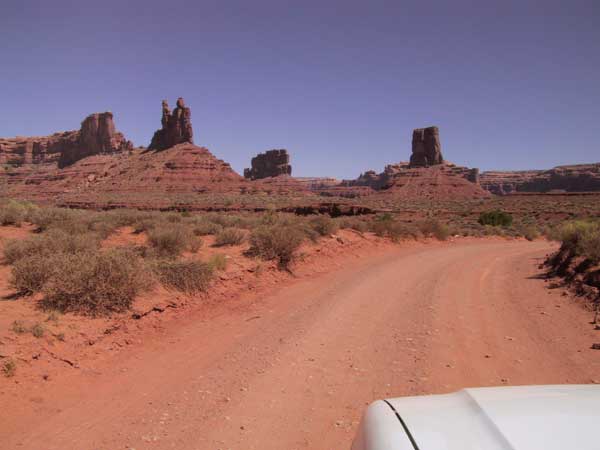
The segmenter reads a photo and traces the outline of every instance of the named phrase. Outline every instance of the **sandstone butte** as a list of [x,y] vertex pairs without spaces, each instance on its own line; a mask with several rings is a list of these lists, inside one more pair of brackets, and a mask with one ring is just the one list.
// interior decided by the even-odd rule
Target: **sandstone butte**
[[520,192],[546,192],[558,189],[568,191],[600,191],[600,164],[565,166],[543,171],[505,172],[486,172],[480,175],[478,169],[458,166],[443,160],[439,129],[435,127],[420,128],[413,131],[410,162],[390,164],[381,173],[366,171],[356,179],[339,181],[332,178],[291,177],[290,154],[285,149],[271,150],[252,158],[250,167],[244,171],[244,178],[235,172],[230,165],[214,156],[208,149],[194,144],[190,109],[180,97],[173,112],[164,100],[162,104],[161,128],[154,133],[148,148],[136,147],[115,128],[113,114],[109,112],[92,114],[84,119],[78,130],[55,133],[49,136],[0,138],[0,161],[5,169],[0,172],[0,182],[5,196],[24,198],[47,203],[87,207],[111,207],[124,206],[165,208],[192,203],[203,194],[224,194],[242,197],[246,194],[277,194],[292,196],[307,196],[318,202],[319,196],[350,197],[376,196],[397,199],[470,199]]

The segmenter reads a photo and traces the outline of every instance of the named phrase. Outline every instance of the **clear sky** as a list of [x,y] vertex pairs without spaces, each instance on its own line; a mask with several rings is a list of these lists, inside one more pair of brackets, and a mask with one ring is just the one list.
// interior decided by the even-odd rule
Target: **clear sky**
[[192,110],[195,140],[241,172],[254,154],[273,148],[288,148],[295,174],[299,176],[332,176],[351,179],[366,169],[382,170],[384,165],[410,158],[412,128],[439,125],[444,158],[459,164],[488,169],[546,168],[561,164],[600,161],[600,1],[471,1],[287,0],[187,1],[123,0],[77,1],[55,0],[0,0],[0,136],[37,135],[78,128],[85,115],[110,109],[115,115],[116,127],[137,145],[148,145],[154,130],[160,126],[161,99],[168,99],[171,107],[181,95]]

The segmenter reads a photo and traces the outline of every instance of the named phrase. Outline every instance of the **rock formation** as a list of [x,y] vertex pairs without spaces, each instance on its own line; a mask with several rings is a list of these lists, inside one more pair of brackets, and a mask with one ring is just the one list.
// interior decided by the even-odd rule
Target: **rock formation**
[[70,131],[53,134],[49,136],[33,137],[0,138],[0,163],[14,167],[19,167],[32,164],[57,163],[60,167],[64,167],[90,155],[117,153],[133,149],[133,144],[124,138],[123,133],[116,132],[112,112],[90,114],[82,123],[79,131]]
[[[351,197],[368,195],[367,191],[356,190],[360,187],[370,187],[374,192],[391,193],[398,197],[405,198],[420,198],[442,199],[465,198],[484,198],[490,195],[479,186],[479,169],[459,166],[448,162],[428,167],[411,167],[410,163],[402,162],[400,163],[387,165],[383,172],[368,171],[363,173],[356,179],[342,181],[341,186],[345,186],[349,190],[338,195]],[[341,188],[336,190],[342,192]]]
[[74,146],[65,145],[62,151],[58,162],[60,167],[64,167],[88,156],[102,154],[108,154],[131,150],[134,144],[124,138],[123,134],[116,131],[113,119],[113,114],[110,112],[103,113],[96,113],[89,116],[82,122],[80,130],[77,137],[77,144]]
[[558,166],[548,170],[510,171],[490,171],[482,173],[480,178],[482,187],[495,194],[502,195],[524,192],[538,192],[542,193],[553,191],[578,192],[589,192],[600,191],[600,163],[585,164],[564,166]]
[[383,172],[367,171],[363,173],[355,180],[344,180],[337,188],[327,188],[328,193],[349,197],[369,195],[376,193],[386,193],[398,198],[427,198],[431,199],[476,198],[484,198],[491,195],[479,186],[479,170],[475,168],[461,167],[443,160],[439,135],[437,126],[413,130],[411,161],[387,165]]
[[254,180],[283,175],[291,175],[292,171],[292,167],[289,163],[290,159],[287,150],[283,149],[274,149],[258,155],[251,160],[251,168],[246,168],[244,171],[244,177],[248,179]]
[[167,101],[163,99],[162,106],[162,128],[156,131],[148,148],[150,150],[163,150],[182,143],[193,143],[193,132],[191,122],[191,112],[190,108],[185,106],[184,100],[180,97],[177,101],[176,107],[171,114]]
[[444,162],[441,152],[441,148],[438,128],[434,126],[431,127],[418,129],[413,130],[412,145],[412,154],[410,160],[410,167],[426,167],[441,164]]

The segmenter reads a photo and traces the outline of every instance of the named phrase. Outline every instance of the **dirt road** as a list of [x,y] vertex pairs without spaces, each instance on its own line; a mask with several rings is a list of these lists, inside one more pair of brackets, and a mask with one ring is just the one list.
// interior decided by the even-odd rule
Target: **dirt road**
[[366,404],[381,397],[447,392],[468,386],[556,383],[588,383],[600,380],[600,352],[589,349],[600,337],[589,323],[591,315],[557,290],[548,290],[536,267],[551,247],[547,242],[480,240],[399,248],[352,263],[331,273],[283,287],[263,298],[248,297],[247,304],[217,313],[209,320],[196,320],[193,315],[165,334],[162,340],[151,340],[132,352],[121,354],[99,371],[84,371],[48,384],[44,392],[33,398],[4,396],[0,420],[0,447],[26,449],[347,449]]

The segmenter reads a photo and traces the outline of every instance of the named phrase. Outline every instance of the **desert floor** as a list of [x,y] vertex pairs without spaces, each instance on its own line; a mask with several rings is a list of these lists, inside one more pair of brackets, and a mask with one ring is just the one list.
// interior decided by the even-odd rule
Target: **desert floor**
[[543,240],[531,241],[490,238],[385,246],[360,254],[315,275],[284,279],[266,289],[243,292],[234,300],[212,303],[201,311],[189,310],[134,345],[94,363],[93,369],[83,363],[78,370],[66,367],[64,372],[33,388],[29,384],[0,386],[0,447],[6,449],[348,449],[363,411],[371,401],[385,397],[450,392],[464,387],[556,383],[600,383],[600,353],[589,348],[600,336],[590,323],[593,315],[561,289],[551,289],[538,266],[556,245]]

